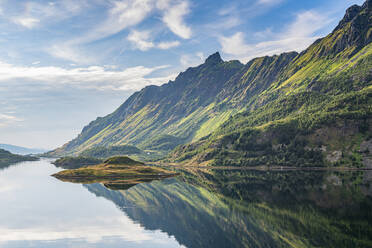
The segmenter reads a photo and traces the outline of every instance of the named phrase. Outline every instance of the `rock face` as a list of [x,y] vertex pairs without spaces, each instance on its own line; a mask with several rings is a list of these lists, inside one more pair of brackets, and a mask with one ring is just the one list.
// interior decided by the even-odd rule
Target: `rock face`
[[341,159],[342,155],[342,151],[335,151],[331,153],[326,156],[326,160],[329,162],[333,163],[337,162]]
[[[324,152],[315,148],[323,146],[327,148],[327,152],[343,151],[349,142],[349,146],[356,147],[354,137],[369,130],[369,120],[372,71],[372,37],[371,0],[367,0],[363,6],[353,6],[347,10],[345,16],[331,34],[317,41],[300,54],[293,52],[253,59],[244,65],[237,61],[223,61],[219,53],[209,56],[203,64],[180,73],[175,80],[161,86],[149,86],[133,94],[115,112],[102,118],[98,118],[85,127],[77,138],[51,153],[55,155],[66,154],[76,155],[89,148],[125,145],[132,145],[146,151],[168,153],[177,146],[186,144],[171,155],[172,159],[179,161],[190,159],[200,162],[216,159],[216,155],[227,158],[233,162],[243,158],[245,164],[252,164],[250,155],[259,158],[253,163],[273,161],[264,159],[274,156],[278,162],[288,160],[294,154],[303,154],[304,164],[312,163],[313,159],[327,161]],[[341,141],[339,147],[333,147],[319,136],[314,135],[313,131],[321,129],[328,130],[335,125],[344,126],[347,122],[350,128],[341,133],[340,137],[348,136],[350,141]],[[290,144],[288,137],[296,140],[297,144]],[[272,147],[276,147],[273,154]]]

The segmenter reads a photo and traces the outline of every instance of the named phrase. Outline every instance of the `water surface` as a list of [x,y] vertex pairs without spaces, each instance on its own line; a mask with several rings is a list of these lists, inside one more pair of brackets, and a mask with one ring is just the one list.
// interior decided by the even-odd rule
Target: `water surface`
[[136,185],[126,190],[112,190],[101,184],[82,185],[62,182],[50,176],[59,170],[51,164],[49,159],[35,162],[27,162],[13,165],[0,171],[0,247],[248,247],[372,247],[372,193],[372,175],[370,171],[360,172],[308,172],[298,171],[278,172],[222,170],[195,170],[183,171],[180,177]]

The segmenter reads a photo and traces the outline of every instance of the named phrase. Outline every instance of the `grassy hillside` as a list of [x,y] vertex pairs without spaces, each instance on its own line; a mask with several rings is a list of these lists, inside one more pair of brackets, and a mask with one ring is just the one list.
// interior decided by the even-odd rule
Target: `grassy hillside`
[[123,187],[128,188],[136,184],[143,182],[148,182],[154,180],[158,180],[170,177],[176,176],[177,173],[156,167],[147,166],[142,163],[125,156],[118,156],[110,158],[99,164],[80,168],[61,171],[53,175],[55,177],[63,181],[79,183],[102,183],[111,185],[113,187]]
[[100,147],[95,147],[84,150],[81,154],[80,152],[80,156],[87,157],[102,158],[106,158],[119,155],[126,155],[141,154],[143,151],[134,146],[126,145],[122,145],[124,146],[118,146]]
[[255,97],[247,98],[246,103],[249,109],[232,117],[209,136],[199,141],[177,148],[168,161],[201,164],[248,166],[265,164],[269,165],[306,166],[347,165],[360,167],[371,166],[372,124],[372,41],[371,1],[367,1],[362,7],[354,6],[349,9],[345,17],[333,33],[322,39],[317,41],[305,51],[294,58],[277,79],[270,86]]

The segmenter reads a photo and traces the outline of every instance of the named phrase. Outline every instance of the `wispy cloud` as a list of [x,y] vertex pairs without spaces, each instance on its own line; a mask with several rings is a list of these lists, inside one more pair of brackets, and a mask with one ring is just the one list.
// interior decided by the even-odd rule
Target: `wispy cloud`
[[45,50],[54,57],[72,61],[79,64],[83,63],[84,64],[95,62],[93,58],[89,58],[78,49],[80,45],[103,39],[119,32],[129,27],[136,25],[144,20],[153,9],[152,0],[134,0],[132,1],[127,0],[123,1],[113,1],[111,4],[107,13],[107,18],[100,23],[80,36],[59,44],[54,44],[52,48]]
[[79,50],[79,45],[74,45],[68,42],[64,43],[66,44],[55,44],[50,47],[45,49],[46,52],[53,56],[64,60],[71,61],[77,64],[91,64],[97,62],[95,58],[86,54],[80,49]]
[[163,42],[157,43],[153,42],[151,38],[151,32],[146,30],[147,31],[142,31],[132,30],[128,36],[127,38],[132,44],[135,49],[138,49],[142,51],[146,51],[152,48],[156,48],[164,50],[179,46],[181,42],[177,41]]
[[173,33],[184,39],[189,39],[192,35],[192,31],[190,27],[186,25],[184,21],[184,17],[190,12],[189,4],[187,1],[183,1],[175,4],[169,4],[169,0],[165,5],[163,0],[163,5],[158,5],[160,8],[164,10],[164,15],[162,19],[163,21]]
[[28,67],[22,67],[0,62],[0,83],[5,82],[9,85],[10,80],[17,80],[21,79],[25,81],[43,83],[47,85],[55,87],[59,85],[70,85],[85,88],[90,88],[102,90],[138,90],[147,85],[153,84],[158,85],[165,83],[171,79],[173,79],[175,75],[160,77],[151,77],[150,75],[156,71],[167,68],[167,65],[159,66],[150,68],[142,66],[133,67],[122,70],[113,70],[109,67],[99,66],[93,66],[82,68],[65,69],[65,68],[51,66],[45,67],[36,67],[32,66]]
[[108,12],[108,18],[102,23],[97,25],[97,26],[81,37],[74,40],[72,43],[86,43],[104,38],[117,33],[121,31],[126,28],[133,26],[139,23],[144,20],[147,16],[153,9],[152,0],[134,0],[132,1],[115,1],[111,7]]
[[[276,54],[288,51],[300,51],[304,49],[317,39],[320,38],[315,33],[327,25],[332,21],[326,16],[320,14],[314,11],[307,11],[298,14],[294,22],[289,25],[285,30],[279,33],[274,33],[269,29],[259,34],[257,34],[266,40],[264,41],[253,44],[246,44],[243,32],[238,32],[231,36],[230,37],[220,36],[219,39],[223,52],[233,56],[242,60],[245,62],[257,56],[270,55]],[[271,37],[262,37],[266,35]]]
[[164,50],[170,49],[171,48],[178,47],[181,43],[178,41],[171,41],[167,42],[161,42],[157,44],[157,48]]
[[56,21],[60,21],[64,19],[75,15],[79,13],[83,9],[88,6],[88,2],[85,0],[76,1],[70,0],[63,1],[55,2],[50,2],[45,4],[34,2],[27,2],[23,4],[23,11],[14,16],[10,13],[1,13],[4,15],[14,23],[30,29],[34,28],[40,25],[47,25]]

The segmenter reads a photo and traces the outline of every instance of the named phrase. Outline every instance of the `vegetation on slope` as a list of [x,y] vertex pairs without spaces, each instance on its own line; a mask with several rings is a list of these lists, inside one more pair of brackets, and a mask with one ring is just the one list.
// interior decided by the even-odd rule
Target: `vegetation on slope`
[[[372,30],[371,23],[364,20],[371,19],[371,1],[367,1],[362,7],[358,7],[359,12],[347,15],[334,32],[325,38],[317,41],[308,49],[299,55],[290,63],[280,79],[259,95],[260,99],[249,103],[251,108],[245,112],[237,114],[224,123],[213,134],[192,144],[181,146],[173,153],[168,161],[204,164],[241,166],[268,165],[304,166],[349,165],[360,167],[367,166],[372,167],[370,160],[372,154],[368,149],[361,150],[360,145],[371,147],[372,117],[372,49],[370,33],[365,30]],[[331,41],[336,42],[338,47],[335,51],[328,46]],[[368,37],[358,37],[364,34]]]
[[62,171],[52,175],[60,180],[79,183],[94,183],[98,182],[113,185],[117,184],[120,185],[134,185],[141,182],[146,182],[158,179],[161,179],[177,175],[178,174],[156,167],[147,166],[140,162],[136,161],[124,156],[116,156],[118,157],[113,157],[106,160],[102,163],[97,165],[75,169]]
[[[207,120],[206,115],[213,112],[210,107],[226,81],[244,67],[239,61],[223,62],[218,52],[208,58],[205,63],[197,67],[190,68],[184,72],[179,74],[175,80],[161,86],[149,86],[140,91],[135,93],[121,106],[114,113],[102,118],[98,118],[83,129],[82,133],[75,139],[51,154],[76,154],[90,147],[97,146],[123,145],[128,144],[135,145],[141,149],[151,149],[154,145],[166,149],[173,149],[179,142],[170,142],[166,139],[160,138],[164,135],[171,135],[184,142],[191,140],[198,126]],[[160,137],[156,143],[152,142],[156,137]],[[163,145],[158,142],[162,140],[166,141]],[[193,118],[187,118],[193,114]]]
[[77,157],[64,157],[60,158],[52,163],[58,167],[65,169],[75,169],[88,166],[100,164],[102,161],[101,159],[86,157],[79,156]]
[[173,159],[179,162],[192,158],[191,162],[200,164],[207,162],[214,165],[239,166],[273,165],[294,166],[323,166],[331,164],[338,165],[352,165],[363,168],[362,156],[371,156],[370,151],[360,151],[360,144],[363,142],[372,143],[372,88],[368,88],[358,92],[353,92],[324,101],[324,96],[308,92],[301,93],[290,97],[285,97],[252,112],[247,112],[236,116],[221,126],[216,133],[207,138],[196,143],[179,147],[173,154]]
[[90,148],[85,150],[81,153],[79,155],[84,157],[105,158],[121,155],[128,155],[139,154],[143,152],[135,146],[125,145],[121,145],[123,146],[117,146],[101,147],[101,146]]

